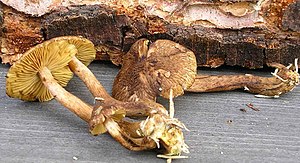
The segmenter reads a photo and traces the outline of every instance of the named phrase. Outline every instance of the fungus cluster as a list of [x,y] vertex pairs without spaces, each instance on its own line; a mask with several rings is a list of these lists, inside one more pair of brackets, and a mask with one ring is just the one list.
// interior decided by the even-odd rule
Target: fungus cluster
[[[294,65],[284,66],[277,63],[269,65],[277,68],[273,76],[268,78],[251,75],[220,75],[214,76],[197,74],[197,65],[194,53],[188,49],[170,40],[158,40],[152,43],[146,39],[141,39],[134,43],[129,51],[120,59],[122,67],[115,79],[111,97],[87,66],[95,57],[96,52],[93,43],[84,38],[75,36],[64,36],[49,40],[30,49],[8,71],[6,82],[6,92],[8,96],[26,101],[47,101],[54,98],[64,106],[88,123],[92,135],[98,135],[107,132],[122,145],[131,150],[139,151],[163,147],[165,151],[164,155],[159,155],[159,157],[170,159],[179,158],[186,158],[181,153],[188,153],[188,147],[184,142],[182,129],[186,129],[185,125],[174,117],[174,105],[173,98],[184,94],[184,91],[197,92],[203,92],[222,91],[243,88],[250,92],[258,94],[258,97],[277,97],[292,90],[299,83],[298,64],[296,59]],[[95,98],[95,105],[91,106],[65,90],[64,88],[72,77],[74,73],[81,79]],[[160,104],[155,101],[158,95],[170,100],[169,112]],[[145,117],[134,121],[130,117]]]
[[[169,155],[179,155],[185,146],[181,129],[183,125],[176,119],[170,118],[164,107],[154,101],[150,101],[146,102],[142,101],[128,102],[117,100],[110,96],[93,74],[86,66],[95,58],[95,50],[93,44],[86,39],[80,37],[70,36],[65,36],[52,39],[45,42],[34,47],[24,54],[22,58],[11,67],[7,75],[7,86],[6,91],[9,96],[27,101],[34,101],[38,100],[42,102],[50,100],[54,98],[64,106],[73,112],[85,121],[89,122],[91,133],[95,135],[101,134],[107,131],[119,142],[125,147],[132,150],[143,150],[157,148],[161,143]],[[95,106],[90,106],[75,96],[68,92],[63,88],[73,76],[73,72],[84,82],[95,98],[96,102]],[[142,120],[136,124],[122,119],[126,116],[146,116],[148,120]],[[134,137],[124,128],[132,128],[135,132],[139,131],[138,137]],[[178,135],[178,139],[173,139],[169,140],[170,135]],[[122,124],[127,124],[126,127]]]

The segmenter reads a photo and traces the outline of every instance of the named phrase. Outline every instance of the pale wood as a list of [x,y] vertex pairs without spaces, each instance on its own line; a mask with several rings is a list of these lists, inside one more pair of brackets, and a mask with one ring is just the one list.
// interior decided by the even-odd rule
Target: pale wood
[[[174,99],[176,111],[175,117],[185,123],[190,132],[184,132],[186,142],[190,147],[189,159],[172,160],[176,163],[190,163],[205,162],[210,163],[221,162],[225,163],[240,162],[271,162],[280,163],[284,162],[297,163],[300,158],[300,114],[299,110],[300,88],[296,87],[294,91],[282,96],[278,99],[266,99],[256,98],[251,94],[240,91],[209,93],[189,93]],[[5,65],[0,65],[0,110],[0,162],[56,162],[60,163],[81,162],[97,163],[102,162],[114,162],[131,163],[135,162],[152,163],[166,163],[165,159],[156,158],[157,150],[137,152],[127,150],[107,134],[95,137],[89,133],[87,124],[55,100],[43,103],[37,102],[26,102],[5,96],[5,76],[9,67]],[[114,78],[120,69],[109,63],[97,62],[88,66],[106,90],[110,92]],[[75,76],[67,86],[66,90],[92,105],[93,97],[79,78]],[[229,67],[215,70],[201,69],[198,73],[221,75],[226,74],[243,74],[248,73],[269,76],[273,70],[259,71],[243,70]],[[251,103],[261,111],[254,111],[246,107],[246,103]],[[158,99],[164,106],[168,106],[168,100]],[[72,160],[75,155],[79,159],[76,161]],[[247,112],[240,111],[241,107],[247,110]],[[232,123],[226,122],[232,119]]]

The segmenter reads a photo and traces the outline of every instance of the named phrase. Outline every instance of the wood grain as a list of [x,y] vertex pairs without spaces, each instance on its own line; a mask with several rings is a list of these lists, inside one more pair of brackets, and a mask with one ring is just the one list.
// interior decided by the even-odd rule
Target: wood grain
[[[235,162],[299,162],[300,158],[300,90],[298,86],[294,91],[283,96],[278,99],[260,99],[242,91],[237,91],[213,93],[190,93],[175,99],[175,116],[185,123],[191,132],[185,132],[186,142],[190,147],[189,159],[177,160],[173,162]],[[0,112],[0,162],[125,162],[165,162],[165,160],[156,158],[157,151],[131,152],[122,147],[107,134],[95,137],[89,133],[87,124],[54,100],[45,103],[31,102],[24,102],[17,99],[11,99],[5,95],[5,76],[9,66],[0,65],[0,101],[1,105]],[[96,62],[89,66],[107,90],[111,90],[113,79],[117,73],[118,68],[107,62]],[[93,103],[92,97],[78,77],[74,77],[66,88],[68,90],[83,100],[91,104]],[[249,73],[268,75],[269,71],[257,71],[241,70],[233,68],[220,68],[213,71],[207,69],[200,71],[209,74],[226,74]],[[261,111],[253,111],[245,106],[250,102]],[[167,100],[159,99],[166,106]],[[239,111],[242,107],[248,112]],[[79,159],[76,161],[72,160],[74,156]]]

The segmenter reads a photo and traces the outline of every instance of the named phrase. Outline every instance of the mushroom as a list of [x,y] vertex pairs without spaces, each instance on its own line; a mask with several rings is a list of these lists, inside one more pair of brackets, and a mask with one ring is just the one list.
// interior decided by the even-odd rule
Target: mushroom
[[[182,95],[184,90],[191,92],[211,92],[232,90],[242,88],[252,93],[258,93],[257,97],[277,97],[292,90],[299,82],[299,77],[297,63],[297,59],[295,60],[295,64],[286,67],[277,63],[273,63],[268,66],[277,67],[275,72],[271,78],[256,76],[247,74],[245,75],[208,75],[196,74],[196,61],[193,52],[178,44],[169,40],[158,40],[148,46],[149,41],[146,39],[141,39],[134,43],[128,53],[123,56],[122,61],[123,59],[122,67],[114,82],[113,89],[113,97],[119,100],[126,101],[155,101],[158,95],[170,99],[170,109],[174,108],[173,107],[172,97]],[[173,114],[172,110],[169,114]]]
[[65,90],[63,87],[67,85],[68,81],[72,78],[73,74],[68,67],[69,62],[71,61],[78,52],[77,48],[73,45],[69,44],[67,40],[53,39],[38,45],[32,48],[23,55],[18,62],[17,62],[9,69],[6,80],[6,92],[8,96],[21,99],[27,101],[33,101],[37,100],[42,101],[47,101],[52,99],[53,97],[63,105],[86,121],[90,120],[91,112],[91,107],[83,102],[78,98]]
[[[72,78],[73,74],[68,67],[69,62],[74,62],[78,61],[78,59],[86,65],[93,61],[95,57],[95,53],[94,45],[88,40],[80,37],[72,36],[62,36],[64,37],[59,37],[46,41],[42,44],[36,46],[27,51],[17,64],[13,65],[7,76],[7,93],[10,97],[14,97],[19,98],[26,101],[33,101],[38,100],[42,102],[51,100],[53,97],[47,89],[41,85],[42,82],[38,80],[38,72],[44,67],[48,67],[48,68],[52,73],[54,77],[62,87],[66,86],[70,79]],[[68,44],[72,45],[69,49],[73,46],[73,51],[67,51],[62,48],[66,48]],[[11,78],[13,73],[17,74],[18,81],[16,78]],[[34,88],[36,87],[41,87],[41,91]],[[37,76],[30,76],[32,73],[37,75]],[[70,60],[68,56],[72,56]],[[21,90],[25,88],[25,92]],[[26,90],[30,91],[32,92],[26,92]],[[25,79],[21,79],[22,76]]]

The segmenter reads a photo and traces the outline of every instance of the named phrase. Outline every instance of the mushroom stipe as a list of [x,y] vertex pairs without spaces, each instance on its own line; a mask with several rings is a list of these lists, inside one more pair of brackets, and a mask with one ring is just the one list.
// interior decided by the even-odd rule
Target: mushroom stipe
[[39,75],[42,80],[42,81],[45,86],[49,91],[55,98],[58,101],[64,106],[74,113],[82,119],[87,122],[88,122],[91,116],[92,108],[92,107],[82,101],[78,98],[67,91],[60,85],[58,84],[52,75],[50,70],[48,68],[44,68],[40,71]]
[[[190,50],[170,40],[158,40],[153,43],[146,39],[141,39],[134,43],[127,54],[115,56],[122,57],[117,59],[122,67],[114,82],[113,89],[113,97],[109,95],[91,71],[86,67],[95,57],[96,52],[93,43],[84,38],[75,36],[64,36],[49,40],[30,49],[8,71],[6,82],[6,91],[8,96],[26,101],[47,101],[53,98],[89,124],[91,133],[97,135],[107,132],[125,148],[136,151],[146,150],[163,147],[165,151],[164,155],[158,155],[158,157],[165,158],[171,163],[171,159],[187,158],[180,153],[188,153],[188,147],[184,142],[182,129],[186,129],[185,125],[174,117],[174,107],[173,98],[182,95],[185,91],[200,92],[224,91],[242,88],[252,93],[256,93],[258,97],[277,97],[292,90],[299,83],[298,64],[296,58],[295,63],[286,67],[277,63],[268,65],[276,68],[273,77],[268,78],[251,75],[218,75],[214,76],[197,74],[196,58]],[[95,106],[90,106],[63,88],[72,77],[74,72],[81,79],[95,98]],[[169,99],[170,115],[164,107],[156,102],[157,95]],[[132,121],[131,117],[146,117],[146,119]]]
[[248,74],[244,75],[197,75],[193,84],[187,91],[192,92],[209,92],[226,91],[243,88],[247,91],[251,93],[258,94],[254,97],[273,98],[277,98],[281,95],[291,91],[299,84],[298,61],[298,59],[295,59],[295,63],[290,65],[286,67],[283,65],[276,63],[269,64],[269,66],[276,68],[275,72],[271,73],[274,77],[264,77],[256,76]]

